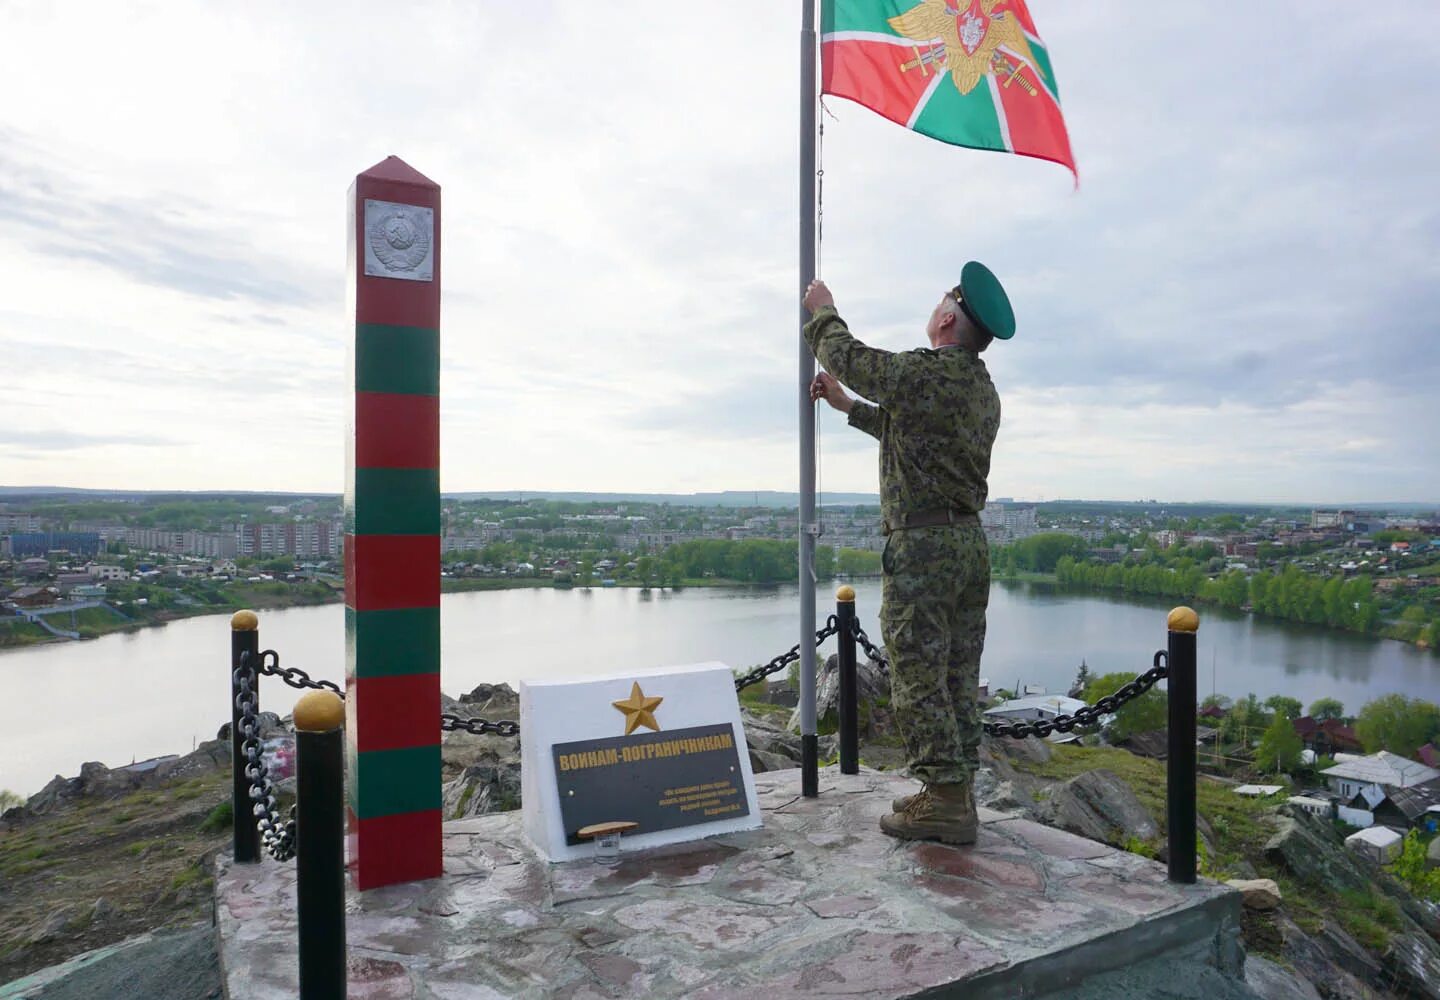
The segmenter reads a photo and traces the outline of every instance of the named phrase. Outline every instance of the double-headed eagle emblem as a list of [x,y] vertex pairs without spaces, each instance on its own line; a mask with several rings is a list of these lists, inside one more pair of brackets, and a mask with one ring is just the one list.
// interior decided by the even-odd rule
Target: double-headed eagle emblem
[[1036,92],[1032,84],[1017,74],[1028,66],[1037,77],[1043,79],[1019,19],[1013,11],[1005,10],[1010,0],[923,0],[918,5],[887,21],[894,30],[914,43],[915,59],[901,64],[902,72],[917,68],[927,76],[931,70],[948,69],[960,94],[969,94],[986,74],[997,74],[1007,87],[1013,82],[1035,97]]

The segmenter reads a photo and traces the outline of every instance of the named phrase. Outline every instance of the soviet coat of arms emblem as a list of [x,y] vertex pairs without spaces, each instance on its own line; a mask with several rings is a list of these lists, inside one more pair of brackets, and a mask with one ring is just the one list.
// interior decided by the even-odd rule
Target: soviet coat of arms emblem
[[433,262],[432,253],[434,221],[433,210],[426,207],[366,199],[364,224],[365,244],[365,271],[366,275],[425,281],[433,281]]

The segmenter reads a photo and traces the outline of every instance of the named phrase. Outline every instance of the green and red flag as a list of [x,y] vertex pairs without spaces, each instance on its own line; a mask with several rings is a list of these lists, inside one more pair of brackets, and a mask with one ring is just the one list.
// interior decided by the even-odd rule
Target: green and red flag
[[1022,0],[822,0],[822,92],[852,100],[899,124],[945,142],[966,147],[1003,151],[1054,161],[1076,170],[1049,55]]

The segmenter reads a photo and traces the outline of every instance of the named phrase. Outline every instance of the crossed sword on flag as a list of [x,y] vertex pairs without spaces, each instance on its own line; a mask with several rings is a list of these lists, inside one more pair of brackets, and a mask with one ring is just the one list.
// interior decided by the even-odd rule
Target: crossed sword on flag
[[[1014,83],[1031,96],[1037,96],[1037,90],[1031,82],[1018,74],[1028,64],[1019,60],[1012,63],[1005,54],[997,50],[992,55],[992,68],[998,77],[1003,77],[1002,86],[1008,88]],[[929,77],[929,69],[943,67],[946,60],[946,45],[942,42],[929,42],[923,53],[919,45],[911,45],[915,58],[900,64],[901,72],[908,72],[919,67],[923,76]]]

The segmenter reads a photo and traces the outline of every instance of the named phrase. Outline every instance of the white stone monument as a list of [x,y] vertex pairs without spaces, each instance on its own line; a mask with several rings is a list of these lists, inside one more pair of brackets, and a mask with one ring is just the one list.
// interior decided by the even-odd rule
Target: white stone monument
[[624,851],[663,845],[762,826],[732,671],[721,662],[629,672],[601,678],[522,681],[519,688],[522,755],[522,804],[524,831],[541,854],[554,862],[591,857],[595,848],[577,837],[578,830],[596,822],[636,822],[640,826],[623,840]]

